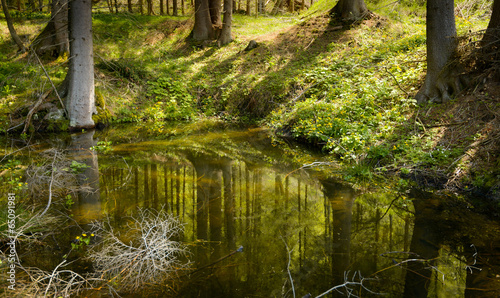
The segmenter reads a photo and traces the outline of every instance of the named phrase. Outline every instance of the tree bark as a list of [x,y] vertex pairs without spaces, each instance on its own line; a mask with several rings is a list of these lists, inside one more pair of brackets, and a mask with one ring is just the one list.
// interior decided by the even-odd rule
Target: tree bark
[[69,87],[66,105],[70,123],[70,129],[72,130],[93,128],[95,125],[91,115],[95,113],[94,82],[93,47],[92,34],[92,13],[91,0],[72,0],[69,5],[70,45],[70,52],[71,56],[68,73],[69,78],[68,81]]
[[50,20],[44,29],[36,38],[31,45],[38,55],[45,58],[56,58],[69,52],[68,21],[68,4],[67,0],[54,0],[51,4],[51,18]]
[[209,4],[208,0],[195,0],[195,21],[193,31],[193,39],[199,41],[207,40],[213,38],[213,31],[210,13],[209,8]]
[[221,32],[218,41],[218,45],[221,46],[225,45],[229,43],[233,40],[231,31],[232,23],[233,0],[224,0],[224,17]]
[[173,12],[172,15],[174,16],[178,16],[178,13],[177,0],[173,0],[173,9],[172,7]]
[[495,0],[493,4],[492,13],[490,21],[482,40],[482,46],[485,52],[495,52],[499,50],[500,46],[500,0]]
[[369,12],[363,0],[339,0],[337,4],[333,8],[330,12],[330,14],[334,14],[342,19],[342,20],[351,21],[357,20],[365,17]]
[[23,43],[17,34],[13,25],[13,22],[9,12],[6,0],[1,0],[2,7],[5,17],[10,34],[13,40],[16,44],[18,47],[20,52],[26,52],[26,49]]
[[216,28],[221,29],[222,25],[221,14],[221,0],[208,0],[209,5],[210,17],[212,25]]
[[127,4],[128,10],[129,13],[133,13],[132,0],[127,0]]
[[424,84],[416,95],[416,99],[418,103],[431,102],[440,102],[449,100],[451,94],[458,92],[460,89],[459,82],[454,80],[454,76],[449,70],[448,64],[457,47],[457,43],[453,0],[427,0],[427,7],[426,27],[427,37],[427,72]]

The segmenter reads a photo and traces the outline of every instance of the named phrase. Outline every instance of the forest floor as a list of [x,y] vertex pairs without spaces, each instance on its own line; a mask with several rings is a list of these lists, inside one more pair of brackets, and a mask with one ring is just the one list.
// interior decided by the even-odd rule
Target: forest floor
[[[209,119],[228,124],[240,123],[270,127],[276,133],[276,140],[291,138],[322,150],[343,169],[343,179],[361,188],[369,188],[373,181],[390,177],[402,188],[413,182],[439,191],[471,195],[478,198],[500,199],[500,80],[497,68],[484,73],[481,81],[457,96],[453,101],[437,105],[417,106],[412,99],[425,77],[425,22],[424,9],[380,2],[377,7],[368,7],[375,13],[371,19],[352,24],[333,21],[327,13],[333,4],[319,0],[314,6],[300,15],[270,16],[259,17],[234,15],[233,30],[234,41],[221,49],[212,44],[192,42],[188,37],[194,22],[192,18],[99,13],[94,15],[94,37],[97,101],[99,113],[94,120],[108,124],[134,122],[143,124],[141,131],[161,138],[171,134],[165,121],[200,121]],[[4,22],[0,23],[0,119],[2,132],[21,123],[38,95],[49,89],[50,85],[40,65],[32,54],[17,55]],[[465,53],[472,53],[488,21],[488,8],[480,7],[472,10],[457,6],[457,27]],[[50,17],[44,14],[16,17],[16,27],[25,41],[33,40]],[[57,102],[57,97],[51,96],[46,110],[40,110],[29,133],[55,131],[65,127],[63,122],[51,123],[42,119]],[[43,59],[44,67],[56,85],[62,83],[67,70],[67,60],[60,58],[56,60]],[[250,40],[256,40],[258,47],[249,51],[244,50]]]

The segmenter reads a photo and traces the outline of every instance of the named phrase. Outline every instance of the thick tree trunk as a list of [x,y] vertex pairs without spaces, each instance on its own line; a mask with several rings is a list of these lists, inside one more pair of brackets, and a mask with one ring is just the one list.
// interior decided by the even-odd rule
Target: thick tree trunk
[[363,18],[369,14],[369,12],[363,0],[339,0],[339,1],[330,12],[330,14],[334,14],[339,17],[343,20],[351,21],[356,20]]
[[200,41],[207,40],[213,38],[213,31],[210,14],[209,9],[209,4],[208,0],[195,0],[195,21],[193,31],[193,39]]
[[232,35],[231,31],[232,23],[233,0],[224,0],[224,17],[221,32],[218,41],[218,45],[220,46],[225,45],[231,42],[232,40]]
[[24,52],[27,50],[26,49],[23,43],[17,34],[13,25],[13,23],[12,19],[8,10],[8,6],[7,5],[6,0],[1,0],[2,7],[5,17],[10,34],[12,38],[18,47],[20,52]]
[[70,123],[70,129],[75,130],[93,128],[95,125],[91,115],[95,112],[94,83],[93,45],[92,36],[92,13],[91,0],[71,0],[69,9],[70,39],[70,52],[71,56],[68,73],[69,78],[68,81],[68,95],[66,105]]
[[427,7],[426,27],[427,37],[427,72],[424,84],[416,95],[417,103],[423,103],[428,101],[433,102],[442,102],[450,99],[450,95],[460,90],[459,82],[447,66],[457,46],[457,43],[453,0],[427,0]]

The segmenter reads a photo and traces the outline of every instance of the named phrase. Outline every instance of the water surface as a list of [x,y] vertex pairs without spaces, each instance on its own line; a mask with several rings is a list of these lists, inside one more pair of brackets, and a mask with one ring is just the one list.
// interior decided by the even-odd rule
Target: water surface
[[[89,166],[80,176],[80,182],[93,190],[77,197],[71,211],[73,217],[82,227],[93,221],[109,220],[117,229],[126,229],[127,221],[141,208],[164,209],[181,219],[186,226],[181,240],[189,245],[191,270],[183,271],[175,282],[166,282],[164,287],[146,288],[140,296],[212,297],[301,297],[309,293],[314,297],[347,281],[356,283],[332,292],[328,297],[355,294],[362,297],[385,295],[389,297],[495,297],[499,295],[499,231],[497,223],[489,221],[467,209],[450,197],[438,196],[412,189],[395,191],[391,185],[376,186],[374,191],[361,193],[331,174],[335,168],[300,168],[305,164],[322,159],[319,155],[291,145],[273,145],[265,130],[238,129],[199,133],[161,140],[143,138],[127,139],[127,133],[116,131],[92,132],[73,135],[62,143],[71,150],[72,158]],[[100,153],[90,149],[99,140],[113,140],[112,151]]]

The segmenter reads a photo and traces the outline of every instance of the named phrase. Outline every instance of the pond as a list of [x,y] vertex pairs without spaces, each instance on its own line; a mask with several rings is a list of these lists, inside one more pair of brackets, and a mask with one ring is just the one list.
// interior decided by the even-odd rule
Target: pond
[[[326,297],[348,296],[373,297],[383,295],[390,297],[496,297],[500,295],[500,236],[498,223],[476,214],[464,203],[452,196],[436,195],[416,189],[395,189],[393,184],[374,185],[371,191],[358,191],[342,181],[335,173],[335,166],[322,160],[322,156],[292,144],[272,142],[266,129],[229,129],[173,136],[164,140],[149,139],[120,128],[103,131],[75,134],[66,139],[49,139],[50,146],[68,150],[70,158],[86,165],[77,176],[79,183],[86,186],[86,191],[72,198],[68,212],[71,218],[54,238],[44,240],[46,246],[35,253],[23,253],[25,265],[54,268],[70,248],[71,239],[83,232],[91,232],[90,223],[104,221],[123,234],[127,232],[132,217],[137,217],[138,210],[162,210],[179,218],[185,230],[176,239],[187,244],[189,265],[175,274],[175,278],[155,286],[146,286],[129,297],[303,297],[310,293],[313,298],[330,290]],[[92,271],[92,262],[84,261],[74,268],[83,271]],[[37,152],[42,152],[49,147],[42,145]],[[82,251],[69,259],[83,256]]]

